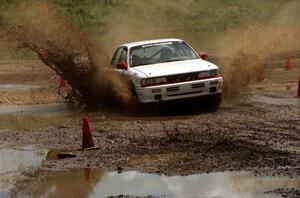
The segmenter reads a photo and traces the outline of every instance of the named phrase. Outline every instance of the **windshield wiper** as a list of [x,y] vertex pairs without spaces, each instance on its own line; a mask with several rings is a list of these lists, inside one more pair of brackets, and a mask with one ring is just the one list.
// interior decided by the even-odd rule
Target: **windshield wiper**
[[180,58],[182,59],[170,59],[166,61],[163,62],[170,62],[181,61],[190,60],[188,59],[184,59]]

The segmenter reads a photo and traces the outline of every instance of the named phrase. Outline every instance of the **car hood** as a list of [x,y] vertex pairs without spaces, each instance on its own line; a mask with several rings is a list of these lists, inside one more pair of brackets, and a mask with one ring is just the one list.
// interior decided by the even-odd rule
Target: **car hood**
[[193,60],[177,61],[164,63],[154,64],[134,67],[134,69],[143,73],[148,77],[152,77],[165,76],[178,74],[187,73],[209,70],[214,69],[218,69],[218,67],[212,63],[209,62],[201,59],[195,59]]

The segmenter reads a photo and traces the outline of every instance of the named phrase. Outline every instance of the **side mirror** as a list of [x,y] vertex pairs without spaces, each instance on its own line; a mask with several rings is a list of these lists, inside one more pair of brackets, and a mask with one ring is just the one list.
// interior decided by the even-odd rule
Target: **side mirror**
[[119,62],[121,63],[117,63],[116,68],[119,69],[123,70],[127,70],[128,68],[127,64],[123,62]]
[[208,55],[204,52],[200,52],[199,55],[200,58],[204,60],[208,58]]

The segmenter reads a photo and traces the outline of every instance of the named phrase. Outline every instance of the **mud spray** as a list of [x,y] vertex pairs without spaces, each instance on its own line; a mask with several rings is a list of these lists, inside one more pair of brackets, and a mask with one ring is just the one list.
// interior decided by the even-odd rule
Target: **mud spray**
[[130,93],[115,73],[109,67],[109,62],[107,57],[99,45],[95,42],[87,38],[85,34],[80,31],[52,6],[43,1],[26,1],[18,5],[18,7],[3,14],[2,15],[2,25],[5,30],[5,34],[11,42],[11,47],[28,49],[34,51],[42,61],[46,65],[65,78],[71,86],[73,90],[73,95],[77,100],[80,99],[89,106],[97,106],[100,104],[108,104],[112,105],[119,104],[126,104],[130,99]]
[[[15,46],[29,49],[37,53],[41,60],[48,66],[67,79],[75,92],[82,97],[88,105],[112,103],[127,104],[131,97],[126,86],[109,68],[108,60],[103,50],[111,54],[117,45],[124,42],[167,37],[188,37],[193,33],[193,39],[186,39],[193,45],[197,47],[199,42],[192,42],[197,40],[197,32],[190,31],[186,32],[183,27],[184,22],[181,16],[185,15],[189,11],[186,6],[187,1],[181,1],[175,2],[167,0],[165,1],[156,1],[145,3],[138,1],[129,6],[126,13],[113,10],[113,16],[108,21],[107,34],[98,39],[103,42],[101,47],[81,32],[53,7],[42,1],[27,1],[21,4],[14,10],[10,10],[7,14],[3,14],[3,25],[8,36]],[[274,16],[272,21],[263,25],[258,23],[246,24],[240,29],[229,29],[219,38],[215,48],[220,60],[221,69],[225,80],[224,91],[225,98],[230,100],[239,99],[253,80],[261,73],[266,71],[270,60],[279,52],[294,50],[299,50],[300,42],[300,34],[299,27],[294,24],[299,22],[292,13],[299,13],[300,3],[296,2],[289,4]],[[163,12],[157,10],[165,10]]]
[[225,98],[229,100],[237,100],[241,98],[241,94],[244,93],[248,86],[262,74],[266,76],[269,69],[270,69],[272,60],[276,59],[281,55],[287,52],[295,51],[299,50],[300,42],[300,29],[295,27],[272,25],[267,26],[263,25],[251,25],[247,29],[231,30],[219,41],[218,54],[222,57],[220,60],[221,69],[225,80],[224,85],[224,90]]
[[281,8],[274,16],[270,17],[269,21],[263,23],[256,22],[249,24],[245,27],[240,29],[229,29],[223,36],[219,38],[216,49],[218,49],[217,53],[222,57],[220,61],[221,68],[225,79],[224,90],[225,99],[232,102],[240,100],[242,95],[252,82],[262,75],[267,77],[269,69],[271,69],[273,60],[284,59],[287,53],[296,52],[296,57],[300,47],[300,25],[298,19],[299,17],[300,3],[296,1],[291,1]]

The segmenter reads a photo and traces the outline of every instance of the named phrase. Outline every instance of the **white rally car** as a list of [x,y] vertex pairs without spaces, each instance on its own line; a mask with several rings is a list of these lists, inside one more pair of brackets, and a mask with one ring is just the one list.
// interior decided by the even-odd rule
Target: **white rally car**
[[208,96],[212,105],[217,107],[221,103],[222,97],[222,89],[223,79],[219,73],[219,69],[214,63],[203,60],[208,56],[204,53],[197,54],[195,50],[183,40],[177,39],[162,39],[158,40],[153,40],[124,44],[118,47],[111,61],[112,66],[120,75],[129,79],[134,94],[140,103],[148,103],[194,98],[202,96]]

